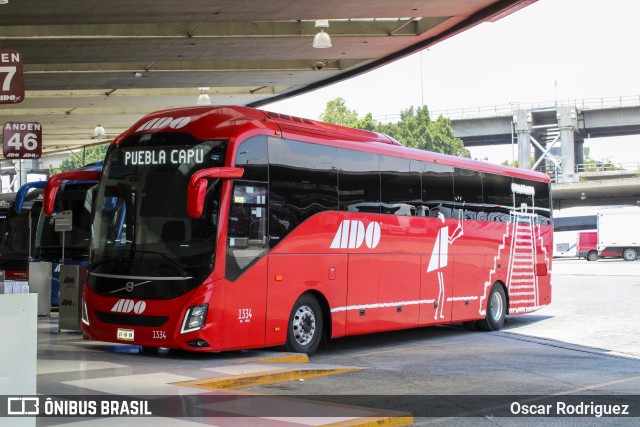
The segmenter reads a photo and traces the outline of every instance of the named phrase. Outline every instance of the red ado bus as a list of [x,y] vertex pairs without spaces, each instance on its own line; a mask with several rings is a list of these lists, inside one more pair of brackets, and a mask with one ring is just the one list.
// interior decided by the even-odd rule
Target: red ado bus
[[506,315],[531,312],[551,303],[550,277],[553,229],[550,216],[550,179],[543,174],[407,148],[385,135],[243,107],[198,107],[163,111],[148,115],[112,142],[93,203],[91,258],[83,299],[82,323],[85,336],[96,340],[203,351],[242,349],[286,344],[290,351],[313,353],[324,336],[328,338],[454,322],[476,323],[483,330],[496,330],[502,327]]

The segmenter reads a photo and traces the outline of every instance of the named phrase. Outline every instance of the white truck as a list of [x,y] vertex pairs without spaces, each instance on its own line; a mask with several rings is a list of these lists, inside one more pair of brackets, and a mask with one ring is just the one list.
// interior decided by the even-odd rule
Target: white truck
[[627,261],[634,261],[639,257],[640,251],[640,208],[634,207],[629,208],[609,209],[598,212],[597,217],[598,240],[597,245],[598,253],[613,251],[621,251],[623,259]]

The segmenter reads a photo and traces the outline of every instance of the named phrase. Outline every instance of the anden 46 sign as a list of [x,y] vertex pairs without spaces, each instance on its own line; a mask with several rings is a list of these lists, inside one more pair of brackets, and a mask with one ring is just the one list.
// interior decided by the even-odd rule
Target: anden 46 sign
[[8,51],[0,50],[0,104],[11,104],[23,102],[25,96],[22,55],[18,52],[14,51]]
[[42,127],[40,123],[32,122],[6,122],[3,127],[3,154],[6,159],[33,159],[40,158],[42,153]]

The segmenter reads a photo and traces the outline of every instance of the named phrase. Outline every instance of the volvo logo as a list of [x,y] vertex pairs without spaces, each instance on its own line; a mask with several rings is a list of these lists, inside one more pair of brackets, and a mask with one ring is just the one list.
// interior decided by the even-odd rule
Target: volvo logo
[[125,283],[125,286],[121,288],[116,289],[112,291],[109,292],[111,293],[117,293],[122,291],[125,290],[130,293],[138,286],[152,282],[150,280],[142,281],[142,282],[135,283],[131,281]]
[[132,300],[128,299],[119,299],[113,307],[112,306],[111,312],[124,313],[131,313],[132,311],[137,314],[143,313],[146,308],[146,301],[138,301],[136,302]]

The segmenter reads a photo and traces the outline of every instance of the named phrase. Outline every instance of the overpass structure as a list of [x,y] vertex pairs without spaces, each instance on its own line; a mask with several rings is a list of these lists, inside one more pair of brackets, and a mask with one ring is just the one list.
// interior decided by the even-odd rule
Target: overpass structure
[[585,169],[583,144],[586,138],[594,138],[640,134],[640,96],[570,101],[522,106],[517,104],[506,106],[437,112],[432,114],[450,117],[455,135],[463,140],[466,147],[475,146],[505,144],[517,144],[518,165],[532,165],[532,170],[541,168],[551,174],[555,181],[553,191],[555,208],[620,204],[637,205],[640,201],[640,180],[638,172],[640,164],[633,167],[599,168]]

